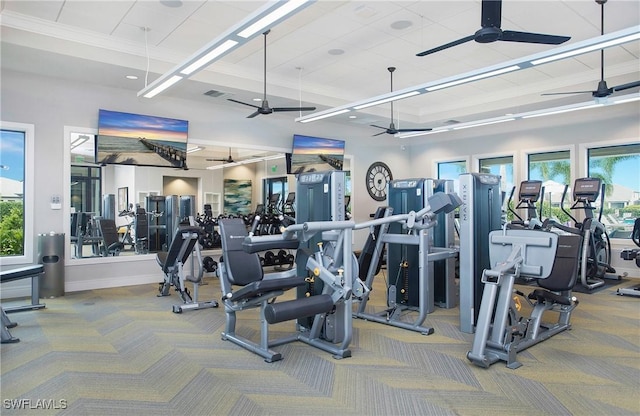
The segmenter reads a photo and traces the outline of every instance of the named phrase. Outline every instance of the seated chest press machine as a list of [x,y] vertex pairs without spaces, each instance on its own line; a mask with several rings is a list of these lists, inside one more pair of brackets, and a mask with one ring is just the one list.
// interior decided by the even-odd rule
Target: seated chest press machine
[[[489,235],[489,249],[491,269],[485,269],[481,277],[484,288],[472,348],[467,354],[467,358],[474,364],[486,368],[500,360],[505,361],[508,368],[514,369],[520,367],[521,363],[517,361],[517,353],[570,328],[570,317],[578,302],[570,293],[577,280],[582,237],[578,235],[559,235],[548,230],[506,229],[493,231]],[[539,287],[527,296],[518,291],[514,291],[515,280],[520,277],[536,279]],[[520,296],[533,308],[529,317],[520,316]],[[558,313],[558,320],[553,323],[546,323],[541,320],[545,311],[552,311]]]
[[[351,357],[350,343],[352,338],[352,294],[361,295],[365,289],[357,277],[357,262],[351,250],[353,229],[355,224],[351,221],[321,221],[290,225],[280,235],[250,236],[244,222],[239,219],[222,219],[219,224],[222,241],[222,258],[218,270],[226,316],[226,325],[221,337],[238,345],[264,358],[267,363],[282,360],[282,354],[271,349],[297,340],[330,353],[337,359]],[[311,240],[317,233],[323,238],[314,254],[308,256],[305,267],[311,272],[311,277],[300,277],[296,267],[286,271],[264,274],[257,252],[272,249],[298,249],[300,242]],[[256,308],[260,308],[260,341],[256,342],[236,332],[236,312]],[[312,279],[320,279],[324,284],[322,292],[318,294],[281,301],[275,301],[288,290],[306,285]],[[269,339],[269,325],[297,320],[295,333],[278,339]],[[310,326],[301,325],[300,319],[312,317]]]
[[[180,225],[175,232],[168,251],[164,252],[158,252],[156,258],[165,275],[164,281],[160,283],[158,296],[168,296],[171,286],[174,286],[184,304],[179,305],[173,305],[173,313],[179,313],[188,310],[214,308],[219,305],[215,300],[198,302],[198,288],[202,281],[203,273],[202,259],[198,241],[202,232],[201,228],[193,225]],[[185,265],[191,256],[191,274],[186,274]],[[187,280],[193,283],[193,297],[185,284]],[[196,266],[197,262],[197,272],[195,272]]]

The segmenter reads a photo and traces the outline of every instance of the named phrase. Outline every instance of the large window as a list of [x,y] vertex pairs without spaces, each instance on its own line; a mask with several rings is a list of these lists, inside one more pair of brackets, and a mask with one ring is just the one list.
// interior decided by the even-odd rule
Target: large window
[[33,126],[19,123],[0,122],[0,244],[0,253],[3,264],[17,264],[33,261],[33,168]]
[[[570,151],[560,151],[530,154],[528,156],[528,174],[527,176],[529,180],[542,180],[544,188],[544,205],[542,208],[543,217],[555,219],[564,223],[569,221],[569,217],[561,210],[560,206],[564,190],[566,185],[572,186],[571,181],[571,166]],[[565,202],[565,207],[570,206],[572,197],[568,191]]]
[[597,201],[599,209],[600,201],[604,201],[603,214],[601,220],[605,225],[611,238],[630,238],[631,233],[635,219],[640,217],[640,144],[624,145],[592,148],[587,149],[588,169],[588,176],[600,178],[605,185],[605,193],[604,198]]
[[437,165],[438,175],[438,179],[447,179],[458,180],[460,174],[466,173],[467,169],[467,162],[463,160],[459,161],[439,162]]
[[513,156],[506,156],[502,157],[497,157],[481,159],[479,161],[479,173],[487,173],[501,176],[501,190],[509,195],[514,185],[513,160]]

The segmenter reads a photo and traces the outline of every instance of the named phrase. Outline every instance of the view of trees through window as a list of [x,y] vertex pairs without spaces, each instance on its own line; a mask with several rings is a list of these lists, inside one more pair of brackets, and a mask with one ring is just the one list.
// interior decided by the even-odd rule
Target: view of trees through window
[[24,210],[25,148],[25,132],[2,129],[0,133],[0,187],[1,191],[0,198],[0,256],[19,256],[25,254],[24,239],[24,233],[25,225]]
[[607,231],[612,238],[629,238],[636,218],[640,218],[640,144],[626,145],[594,148],[588,149],[588,176],[600,178],[605,185],[605,192],[602,222],[607,226]]
[[[640,144],[602,147],[588,149],[588,172],[586,176],[600,178],[605,185],[605,191],[602,221],[605,225],[611,238],[629,238],[635,218],[640,217]],[[544,191],[543,218],[553,218],[564,223],[570,222],[570,218],[560,208],[565,185],[568,185],[567,192],[564,203],[565,210],[569,211],[573,201],[571,174],[571,164],[569,151],[559,151],[546,153],[530,154],[528,162],[528,176],[530,180],[543,180]],[[603,199],[602,194],[594,204],[596,210],[593,215],[598,216]]]

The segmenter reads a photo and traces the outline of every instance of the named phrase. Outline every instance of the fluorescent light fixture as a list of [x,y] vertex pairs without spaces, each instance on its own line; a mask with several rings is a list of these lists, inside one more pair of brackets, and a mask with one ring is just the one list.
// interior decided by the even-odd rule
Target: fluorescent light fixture
[[515,71],[522,68],[518,65],[513,65],[508,67],[496,70],[483,73],[465,78],[460,79],[440,84],[425,88],[426,91],[433,91],[445,88],[486,78],[510,72]]
[[418,91],[411,91],[406,93],[383,99],[360,105],[354,106],[354,110],[358,110],[385,103],[397,100],[420,94]]
[[173,75],[173,76],[151,90],[147,92],[142,95],[146,98],[151,98],[183,79],[184,78],[178,75]]
[[332,112],[325,114],[319,115],[308,119],[302,120],[299,121],[303,123],[311,122],[330,117],[345,113],[351,111],[348,109],[344,109],[333,112]]
[[554,61],[597,50],[614,46],[640,39],[640,33],[636,33],[608,41],[587,46],[577,49],[531,61],[532,65],[537,65]]
[[[398,91],[377,96],[340,106],[309,114],[296,118],[296,121],[303,123],[319,120],[341,114],[347,111],[361,109],[387,102],[414,96],[416,90],[420,95],[445,88],[479,80],[528,68],[562,58],[586,53],[594,50],[607,48],[640,39],[640,25],[574,43],[564,45],[528,56],[461,74],[403,89]],[[436,133],[434,132],[423,132],[419,135]],[[544,60],[551,57],[555,58],[548,60]]]
[[538,110],[482,120],[477,120],[458,124],[454,126],[443,126],[437,127],[428,132],[410,132],[397,134],[394,136],[402,139],[439,133],[448,131],[459,130],[467,128],[476,127],[516,120],[532,118],[565,113],[573,111],[589,109],[602,106],[608,106],[632,102],[635,101],[640,101],[640,93],[634,93],[601,102],[590,101],[562,106],[540,110]]
[[215,48],[211,51],[187,67],[180,71],[180,73],[185,75],[189,75],[199,69],[208,64],[221,55],[240,43],[238,41],[228,39],[219,46]]
[[620,97],[612,100],[612,103],[617,104],[627,103],[630,102],[639,101],[640,99],[640,93],[634,93],[636,94],[631,94]]
[[186,153],[188,154],[203,150],[204,150],[204,148],[199,146],[197,146],[187,149]]
[[90,139],[91,138],[87,135],[81,134],[76,139],[71,142],[70,148],[73,149],[81,145]]
[[261,32],[270,25],[279,19],[280,19],[291,13],[305,4],[308,0],[292,0],[287,2],[282,6],[265,16],[242,31],[238,32],[238,36],[246,39],[251,37],[251,36]]
[[513,118],[508,118],[493,120],[486,121],[472,124],[464,125],[453,127],[453,130],[457,130],[469,128],[482,126],[501,123],[515,120],[515,118],[511,117]]
[[146,98],[151,98],[183,79],[185,79],[244,44],[251,39],[296,13],[317,0],[277,0],[269,1],[262,7],[231,27],[192,55],[188,59],[162,75],[137,93],[137,96],[142,96]]
[[598,107],[605,105],[602,103],[590,103],[592,104],[585,103],[581,103],[573,106],[562,107],[553,109],[549,109],[525,115],[524,114],[521,118],[525,119],[564,113],[580,110]]

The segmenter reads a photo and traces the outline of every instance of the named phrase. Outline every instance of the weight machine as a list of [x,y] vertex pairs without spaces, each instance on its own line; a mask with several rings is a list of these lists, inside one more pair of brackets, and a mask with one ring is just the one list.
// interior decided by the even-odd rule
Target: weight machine
[[[352,237],[354,223],[349,221],[317,222],[289,225],[280,235],[253,236],[248,234],[244,222],[239,219],[224,219],[219,222],[222,239],[222,260],[218,268],[227,323],[221,339],[230,341],[262,357],[269,363],[282,359],[282,354],[271,349],[297,340],[330,353],[336,358],[351,357],[350,343],[352,338],[352,292],[361,293],[364,289],[363,285],[353,286],[354,278],[357,274],[357,267],[351,251]],[[264,274],[257,252],[278,248],[293,249],[307,242],[319,238],[325,243],[316,245],[317,249],[313,254],[307,257],[304,269],[309,273],[309,277],[296,276],[301,272],[295,268],[288,271]],[[236,313],[245,309],[260,308],[260,342],[236,334]],[[304,286],[312,280],[324,283],[320,293],[291,300],[277,302],[276,298],[291,289]],[[290,335],[277,339],[269,339],[269,325],[296,319],[296,331]],[[309,325],[304,325],[304,318],[308,318]]]
[[[514,369],[520,367],[521,363],[517,361],[517,353],[545,340],[571,327],[570,322],[571,313],[579,303],[570,293],[577,279],[578,261],[578,254],[581,248],[581,235],[560,235],[548,231],[506,228],[501,231],[492,231],[489,235],[489,247],[491,268],[483,270],[481,281],[484,287],[472,348],[467,354],[467,358],[474,364],[486,368],[500,360],[505,361],[508,368]],[[520,277],[536,279],[540,287],[526,296],[520,291],[514,291],[514,282]],[[559,315],[557,321],[552,323],[543,323],[543,313],[551,310]],[[526,317],[520,315],[521,306],[520,298],[524,299],[532,309],[530,316]]]
[[[168,296],[172,285],[175,289],[184,303],[180,305],[173,305],[173,313],[181,313],[186,310],[192,310],[218,307],[218,303],[214,300],[202,302],[198,301],[198,289],[203,277],[203,265],[199,242],[201,231],[200,227],[193,225],[193,220],[191,225],[179,225],[175,231],[168,251],[157,252],[156,259],[165,274],[165,279],[159,286],[159,297]],[[187,280],[193,284],[193,297],[186,286]],[[190,274],[186,273],[185,267],[189,258],[191,258],[190,269]]]
[[[426,206],[422,210],[392,215],[393,209],[389,207],[377,210],[375,219],[356,225],[355,229],[370,228],[370,236],[361,255],[370,260],[364,285],[366,289],[362,294],[356,317],[401,328],[419,332],[425,335],[433,334],[433,328],[423,326],[426,315],[432,311],[434,303],[434,280],[432,262],[453,258],[459,253],[451,247],[432,247],[430,233],[436,225],[436,218],[440,213],[449,214],[462,203],[455,193],[437,192],[427,198]],[[402,287],[398,289],[396,281],[392,282],[391,271],[387,285],[387,304],[389,308],[377,313],[365,312],[373,282],[385,243],[388,245],[387,252],[391,253],[390,247],[397,245],[405,249],[405,254],[410,249],[417,248],[411,261],[416,263],[413,266],[416,273],[410,282],[407,275],[403,276]],[[417,192],[423,180],[410,180],[400,186],[404,189],[412,189],[423,197],[422,191]],[[409,311],[419,312],[413,322],[402,321],[402,315]],[[392,233],[388,231],[391,226],[399,226],[403,232]],[[403,267],[406,260],[402,259],[398,270],[407,271],[408,267]],[[393,258],[389,253],[387,264],[388,269]]]
[[460,230],[460,276],[459,280],[460,330],[466,333],[473,333],[478,316],[484,286],[481,281],[483,270],[491,268],[489,260],[489,248],[486,242],[490,232],[501,228],[502,220],[502,198],[500,188],[500,175],[473,173],[466,173],[459,176],[460,188],[460,196],[463,202],[460,208],[459,216]]

